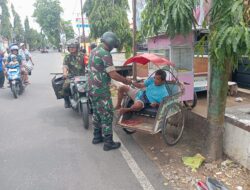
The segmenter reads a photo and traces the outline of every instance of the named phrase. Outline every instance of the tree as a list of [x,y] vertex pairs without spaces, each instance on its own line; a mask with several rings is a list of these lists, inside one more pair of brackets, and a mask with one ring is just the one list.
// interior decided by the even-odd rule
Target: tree
[[245,0],[244,3],[245,7],[244,14],[244,19],[245,19],[247,24],[248,24],[249,27],[250,25],[250,2],[247,0]]
[[31,43],[31,31],[28,18],[27,16],[24,22],[24,31],[25,33],[24,34],[25,42],[29,44]]
[[35,30],[34,29],[30,29],[29,33],[30,35],[30,41],[29,43],[30,49],[35,49],[40,48],[43,44],[42,45],[43,41],[43,36]]
[[60,39],[61,27],[60,23],[61,21],[61,17],[60,15],[63,11],[58,0],[36,0],[35,4],[34,5],[35,9],[33,15],[36,19],[36,21],[40,26],[45,35],[49,38],[48,39],[51,43],[52,44],[58,48],[59,48],[60,44]]
[[[213,0],[210,12],[210,19],[209,26],[210,32],[208,36],[209,42],[210,70],[210,82],[208,98],[208,114],[207,114],[209,133],[207,139],[207,151],[209,160],[221,159],[223,150],[222,144],[223,142],[223,135],[224,119],[226,100],[228,85],[228,75],[232,68],[237,67],[238,61],[244,54],[250,56],[250,44],[249,21],[249,7],[246,3],[244,7],[244,0]],[[185,35],[192,32],[192,24],[196,23],[193,13],[196,4],[196,0],[148,0],[147,5],[143,13],[143,21],[142,25],[144,34],[148,36],[152,35],[156,35],[160,32],[165,32],[168,36],[172,37],[178,34],[182,34]]]
[[88,16],[90,25],[91,35],[94,39],[101,38],[102,34],[108,31],[111,31],[115,33],[119,38],[121,43],[120,50],[124,47],[126,50],[127,57],[131,54],[132,36],[129,26],[128,18],[127,16],[127,12],[129,9],[128,1],[126,0],[118,0],[114,1],[106,0],[98,1],[100,0],[86,0],[84,6],[83,11]]
[[7,5],[7,0],[0,0],[0,5],[2,9],[2,16],[0,32],[1,35],[9,40],[11,39],[12,28],[9,18],[10,20],[10,16],[9,11]]
[[19,43],[24,41],[24,31],[21,21],[20,17],[16,11],[15,10],[13,4],[11,4],[12,13],[14,18],[13,31],[13,37],[15,42]]
[[68,40],[74,38],[74,30],[72,24],[70,20],[68,21],[61,20],[63,21],[61,21],[62,29],[64,32],[66,36],[66,40]]

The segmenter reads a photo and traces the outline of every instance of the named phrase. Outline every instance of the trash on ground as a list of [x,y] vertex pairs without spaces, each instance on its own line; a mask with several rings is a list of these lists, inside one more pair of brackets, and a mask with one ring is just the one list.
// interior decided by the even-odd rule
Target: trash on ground
[[244,100],[242,99],[244,98],[239,97],[235,98],[235,101],[238,102],[242,102]]
[[208,190],[229,190],[224,184],[216,179],[208,177],[206,183],[206,184],[208,188]]
[[182,157],[182,160],[184,164],[185,165],[193,169],[192,170],[192,171],[196,171],[196,169],[198,169],[201,165],[205,159],[205,157],[204,157],[200,154],[196,154],[195,156],[191,157]]
[[169,184],[165,182],[164,185],[165,186],[167,186]]
[[234,162],[233,161],[228,159],[224,161],[221,163],[221,166],[225,167],[230,165]]
[[236,189],[239,190],[243,190],[243,187],[241,186],[237,186]]
[[198,181],[196,185],[196,189],[199,190],[209,190],[207,186],[204,182],[200,181]]
[[199,190],[229,190],[225,185],[216,179],[215,178],[207,177],[207,179],[205,183],[201,181],[198,181],[195,185],[196,189]]

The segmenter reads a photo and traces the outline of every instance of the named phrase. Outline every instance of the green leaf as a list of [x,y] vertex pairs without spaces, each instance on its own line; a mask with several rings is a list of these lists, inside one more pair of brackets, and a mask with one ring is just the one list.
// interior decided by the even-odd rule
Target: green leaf
[[239,1],[235,1],[235,3],[233,5],[231,10],[233,11],[231,12],[235,12],[237,8],[238,10],[239,6],[242,2],[243,1],[237,0]]

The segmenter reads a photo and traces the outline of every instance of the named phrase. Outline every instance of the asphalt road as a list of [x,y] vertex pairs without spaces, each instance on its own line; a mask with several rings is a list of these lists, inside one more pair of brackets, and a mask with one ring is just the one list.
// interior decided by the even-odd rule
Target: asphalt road
[[1,108],[0,115],[0,190],[100,190],[110,190],[171,189],[164,186],[164,180],[158,167],[151,161],[147,157],[131,136],[126,135],[121,129],[115,129],[119,139],[122,141],[123,145],[121,149],[107,152],[102,151],[102,145],[91,145],[92,135],[92,129],[86,130],[81,126],[81,117],[70,109],[63,109],[63,100],[56,100],[54,93],[51,86],[51,72],[61,72],[62,55],[58,53],[50,53],[46,54],[34,53],[33,58],[36,64],[32,75],[30,78],[31,83],[25,90],[24,94],[17,99],[14,99],[9,88],[0,90],[0,104]]

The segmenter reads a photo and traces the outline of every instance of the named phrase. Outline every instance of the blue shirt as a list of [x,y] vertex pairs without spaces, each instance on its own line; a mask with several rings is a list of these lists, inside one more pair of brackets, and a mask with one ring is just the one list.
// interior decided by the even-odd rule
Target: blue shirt
[[[154,79],[152,78],[148,78],[144,83],[144,84],[146,87],[146,95],[150,103],[160,103],[163,99],[165,97],[169,95],[168,91],[167,90],[165,85],[156,86],[154,83]],[[139,99],[141,95],[142,97],[143,91],[141,90],[137,93],[136,98],[137,99]]]
[[4,58],[1,54],[0,56],[0,72],[3,71],[3,58]]

